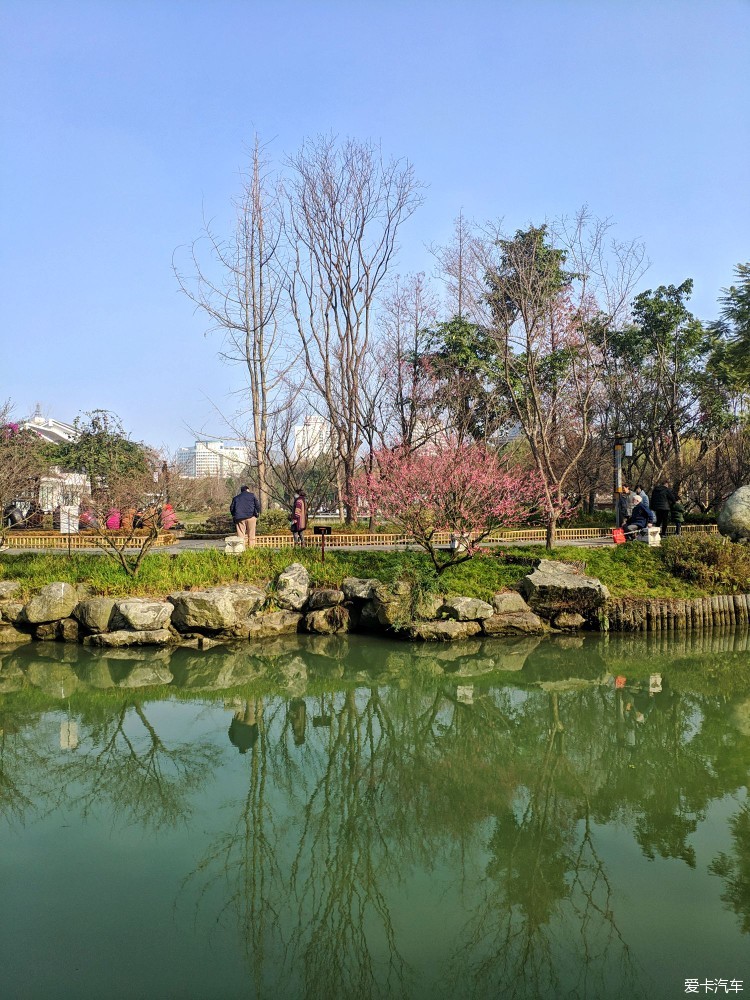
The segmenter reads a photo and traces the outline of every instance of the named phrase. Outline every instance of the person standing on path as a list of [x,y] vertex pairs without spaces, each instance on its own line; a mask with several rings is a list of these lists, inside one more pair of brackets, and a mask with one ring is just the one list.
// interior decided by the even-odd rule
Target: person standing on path
[[661,482],[653,488],[651,506],[656,516],[661,536],[666,536],[667,530],[671,515],[671,510],[676,498],[673,492],[662,482]]
[[248,485],[242,485],[239,494],[234,497],[231,503],[230,512],[233,518],[237,536],[243,540],[246,546],[254,546],[255,542],[257,518],[260,512],[260,506],[256,495],[250,491]]
[[681,535],[682,525],[685,519],[685,505],[681,502],[679,494],[675,494],[675,501],[672,506],[671,511],[671,515],[672,521],[675,525],[675,535]]
[[617,502],[618,506],[619,522],[620,526],[623,526],[630,516],[633,510],[637,494],[632,491],[631,487],[623,483],[622,486],[622,491],[619,496]]
[[303,545],[303,533],[307,527],[308,523],[308,516],[305,492],[301,490],[295,492],[292,518],[290,526],[293,534],[294,545]]

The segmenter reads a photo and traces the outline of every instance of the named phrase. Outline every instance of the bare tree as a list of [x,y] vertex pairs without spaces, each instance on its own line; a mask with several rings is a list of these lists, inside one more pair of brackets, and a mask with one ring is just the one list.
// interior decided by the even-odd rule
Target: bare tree
[[303,391],[302,387],[287,381],[283,391],[278,394],[275,407],[269,416],[268,445],[269,490],[271,499],[291,512],[293,494],[299,489],[306,493],[308,510],[311,516],[322,508],[330,508],[334,503],[337,491],[336,464],[330,427],[324,417],[317,429],[323,434],[314,433],[309,439],[306,435],[297,436],[296,430],[312,412],[318,421],[322,417],[314,411],[315,400],[311,400]]
[[485,238],[466,218],[461,210],[454,222],[453,240],[445,247],[434,245],[429,248],[438,265],[436,275],[445,283],[447,295],[449,315],[464,319],[468,318],[476,321],[484,312],[486,293],[484,281],[487,247]]
[[381,314],[381,335],[382,349],[378,354],[388,416],[380,444],[398,444],[411,449],[424,444],[434,433],[437,417],[435,410],[435,383],[426,360],[430,342],[430,331],[436,320],[437,306],[434,294],[427,283],[423,273],[404,277],[397,276],[392,285]]
[[[225,358],[246,367],[249,390],[248,422],[251,428],[252,463],[257,467],[258,489],[261,506],[264,510],[269,500],[268,469],[268,433],[269,401],[278,377],[276,369],[281,345],[280,319],[283,282],[279,253],[283,227],[281,205],[277,189],[271,180],[260,142],[256,135],[251,157],[250,174],[244,179],[242,192],[236,203],[236,223],[233,235],[227,240],[217,235],[209,222],[205,223],[202,235],[190,248],[191,272],[188,276],[174,263],[173,268],[181,289],[211,321],[213,330],[221,332],[225,339]],[[202,263],[202,244],[207,244],[209,264]]]
[[[0,403],[0,546],[2,546],[4,535],[8,527],[6,513],[18,501],[24,502],[24,509],[30,506],[35,510],[39,499],[39,478],[50,465],[46,452],[45,443],[41,437],[32,430],[21,428],[18,423],[12,420],[12,405],[9,400]],[[23,512],[18,508],[16,516],[21,517]]]
[[[123,569],[127,576],[136,577],[144,558],[155,544],[162,530],[161,512],[158,505],[161,501],[157,482],[158,474],[155,468],[139,472],[133,471],[126,473],[113,470],[107,478],[106,484],[93,490],[91,497],[81,498],[82,518],[88,527],[96,529],[96,533],[92,538],[93,543]],[[107,524],[114,522],[116,526],[108,529]]]
[[350,139],[340,144],[331,136],[304,143],[299,152],[290,159],[288,236],[293,249],[288,283],[292,313],[299,334],[307,376],[321,398],[323,411],[331,426],[339,472],[340,489],[349,521],[355,516],[349,500],[362,438],[362,375],[373,333],[373,312],[376,294],[392,263],[397,246],[398,230],[422,201],[412,167],[406,161],[384,161],[379,150],[371,144]]

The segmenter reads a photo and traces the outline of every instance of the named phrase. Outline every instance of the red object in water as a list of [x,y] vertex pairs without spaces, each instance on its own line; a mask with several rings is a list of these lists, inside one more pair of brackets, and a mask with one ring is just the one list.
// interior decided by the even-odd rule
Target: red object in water
[[626,677],[621,675],[617,675],[615,679],[615,688],[620,689],[624,688],[626,683]]

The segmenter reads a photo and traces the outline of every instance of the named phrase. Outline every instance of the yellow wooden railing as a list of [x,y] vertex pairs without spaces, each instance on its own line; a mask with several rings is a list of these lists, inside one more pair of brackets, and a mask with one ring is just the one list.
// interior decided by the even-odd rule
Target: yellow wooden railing
[[[3,537],[4,547],[10,549],[34,549],[75,550],[97,548],[104,544],[116,544],[119,549],[139,549],[144,541],[144,536],[119,535],[115,533],[107,534],[105,543],[103,536],[94,534],[65,534],[28,531],[9,532]],[[155,547],[167,546],[176,543],[174,534],[161,532],[151,544]]]
[[[44,549],[67,550],[70,542],[70,549],[96,548],[103,542],[102,537],[90,534],[64,535],[27,531],[11,532],[5,535],[4,544],[7,549]],[[356,533],[337,533],[326,536],[326,548],[359,547],[394,547],[415,545],[414,538],[405,534],[374,534]],[[544,528],[527,528],[493,532],[482,541],[481,545],[546,541],[546,533]],[[557,529],[557,542],[575,541],[611,538],[611,528],[584,527]],[[266,548],[291,548],[294,543],[291,533],[277,535],[256,535],[256,546]],[[107,535],[107,540],[127,549],[139,548],[143,541],[143,536]],[[702,525],[683,525],[682,533],[708,533],[715,534],[718,530],[715,524]],[[153,545],[157,548],[173,544],[178,540],[170,533],[160,533]],[[452,536],[451,532],[436,532],[432,540],[439,545],[449,545]],[[320,546],[322,537],[309,533],[305,539],[305,546]],[[667,534],[675,534],[674,526],[669,526]]]
[[[325,544],[326,548],[387,546],[396,547],[416,544],[411,536],[404,534],[395,534],[337,533],[326,536]],[[481,545],[507,542],[543,542],[546,538],[545,528],[528,528],[508,530],[495,531],[481,541]],[[558,542],[611,538],[611,528],[590,527],[557,529],[556,537]],[[256,543],[259,547],[282,548],[292,547],[294,543],[291,534],[281,535],[260,535],[256,537]],[[683,525],[682,529],[683,533],[715,533],[719,530],[715,524],[708,525]],[[453,537],[451,532],[436,532],[432,540],[439,545],[448,545]],[[321,546],[321,536],[310,534],[305,536],[305,545]],[[668,529],[668,534],[675,534],[675,528],[671,525]]]

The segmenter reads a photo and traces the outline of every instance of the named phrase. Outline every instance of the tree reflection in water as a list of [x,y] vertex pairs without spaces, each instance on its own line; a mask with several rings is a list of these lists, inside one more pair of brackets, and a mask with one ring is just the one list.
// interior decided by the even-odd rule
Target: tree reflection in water
[[40,737],[38,716],[31,712],[15,712],[0,710],[0,818],[9,825],[23,825],[29,813],[33,812],[46,797],[48,790],[46,770],[50,755]]
[[[200,883],[196,904],[199,908],[214,888],[223,902],[216,918],[217,924],[231,920],[237,926],[254,978],[256,996],[265,994],[264,977],[273,973],[277,956],[286,947],[282,931],[281,915],[288,902],[288,891],[277,857],[277,847],[281,834],[267,796],[269,775],[268,724],[273,725],[283,703],[277,701],[266,720],[262,698],[246,700],[230,724],[230,740],[247,758],[248,787],[233,825],[213,843],[197,867],[183,880],[183,891],[195,880]],[[253,730],[247,742],[238,735],[235,723],[240,720]]]
[[[487,845],[491,856],[479,894],[450,965],[454,984],[471,982],[470,996],[546,996],[599,997],[606,995],[639,996],[639,990],[631,953],[615,920],[611,883],[596,847],[592,824],[592,783],[588,763],[566,754],[566,731],[560,715],[559,694],[548,694],[549,723],[541,756],[516,756],[515,786],[505,805],[494,815],[494,829]],[[521,712],[527,725],[538,718],[544,706],[537,700],[526,702]],[[540,737],[543,731],[537,724],[534,729]],[[613,993],[612,980],[619,989]]]
[[79,809],[84,817],[107,802],[113,819],[138,824],[153,831],[189,821],[191,814],[190,795],[201,787],[210,776],[220,756],[220,750],[208,741],[184,741],[167,746],[146,714],[146,707],[138,700],[99,713],[99,718],[85,731],[75,754],[61,758],[57,755],[49,765],[49,773],[56,790],[56,804]]
[[[606,829],[629,829],[645,859],[677,859],[685,870],[700,866],[693,835],[713,802],[737,795],[739,810],[731,822],[732,848],[715,857],[709,871],[724,881],[723,900],[750,932],[750,812],[740,797],[750,765],[750,734],[727,726],[727,698],[713,690],[650,688],[646,680],[614,688],[601,663],[590,660],[590,676],[575,684],[546,680],[540,654],[530,683],[469,684],[423,673],[401,683],[362,682],[314,697],[258,695],[248,685],[231,705],[231,717],[217,738],[166,743],[149,717],[149,704],[130,696],[114,706],[97,704],[78,715],[81,739],[75,752],[63,756],[52,744],[53,721],[35,729],[33,713],[3,716],[0,737],[0,804],[7,816],[22,820],[34,803],[71,805],[85,816],[106,800],[113,815],[152,829],[190,820],[192,794],[213,774],[221,754],[235,753],[243,788],[219,813],[220,830],[182,886],[218,927],[238,930],[257,996],[402,997],[440,993],[467,996],[638,997],[641,993],[638,970],[622,928],[621,887],[607,867]],[[433,882],[431,900],[445,900],[453,951],[417,968],[408,926],[413,914],[403,889],[416,873]]]

